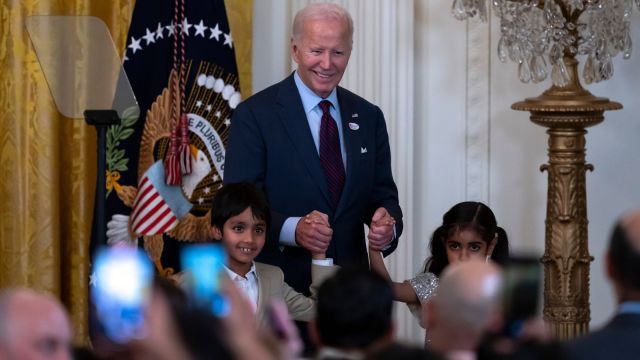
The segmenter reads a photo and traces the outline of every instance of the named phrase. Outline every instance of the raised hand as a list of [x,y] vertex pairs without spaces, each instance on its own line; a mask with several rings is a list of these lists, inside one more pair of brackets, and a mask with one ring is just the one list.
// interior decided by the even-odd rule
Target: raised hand
[[381,251],[392,241],[393,235],[393,228],[395,224],[395,220],[384,207],[380,207],[374,213],[369,229],[368,239],[370,248],[377,251]]
[[314,210],[299,220],[295,232],[295,240],[298,245],[310,251],[314,258],[323,258],[331,240],[333,232],[329,224],[328,217],[327,215],[321,212]]

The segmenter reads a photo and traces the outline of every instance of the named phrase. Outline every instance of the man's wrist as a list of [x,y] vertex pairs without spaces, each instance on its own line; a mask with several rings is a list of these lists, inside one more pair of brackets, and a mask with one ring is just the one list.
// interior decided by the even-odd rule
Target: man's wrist
[[301,218],[302,217],[288,217],[285,221],[281,229],[279,239],[279,244],[282,246],[293,246],[297,247],[300,246],[296,243],[295,234],[297,225]]

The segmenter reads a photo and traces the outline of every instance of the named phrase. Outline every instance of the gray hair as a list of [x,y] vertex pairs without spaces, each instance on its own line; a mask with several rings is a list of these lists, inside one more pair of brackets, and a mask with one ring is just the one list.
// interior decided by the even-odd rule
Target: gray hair
[[352,43],[354,30],[352,17],[346,9],[338,4],[324,2],[322,3],[313,3],[308,5],[296,13],[293,23],[292,30],[292,39],[296,41],[298,40],[303,30],[304,25],[307,21],[318,20],[333,20],[344,21],[347,25],[347,30]]

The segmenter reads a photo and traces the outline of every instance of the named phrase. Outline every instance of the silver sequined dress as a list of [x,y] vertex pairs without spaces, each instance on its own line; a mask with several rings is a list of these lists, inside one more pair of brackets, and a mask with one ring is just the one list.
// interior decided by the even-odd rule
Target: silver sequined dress
[[[421,304],[407,304],[411,312],[418,320],[421,326],[426,329],[426,327],[422,320],[421,306],[435,295],[439,282],[439,280],[437,276],[430,272],[426,272],[422,273],[418,273],[413,279],[406,280],[414,290]],[[425,333],[425,346],[427,342],[427,337]]]

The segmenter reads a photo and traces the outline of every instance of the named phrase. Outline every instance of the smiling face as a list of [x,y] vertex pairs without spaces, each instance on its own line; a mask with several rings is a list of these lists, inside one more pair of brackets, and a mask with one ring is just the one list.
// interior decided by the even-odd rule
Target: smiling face
[[488,250],[488,246],[486,242],[482,240],[479,234],[471,230],[461,230],[456,232],[446,239],[444,243],[449,264],[449,265],[460,262],[465,262],[471,260],[485,260]]
[[222,231],[217,228],[213,228],[217,237],[221,239],[223,245],[228,255],[228,267],[237,274],[243,276],[247,274],[251,268],[253,260],[261,251],[265,243],[267,226],[265,220],[256,219],[253,215],[251,208],[246,208],[243,212],[235,216],[230,217],[224,224]]
[[291,51],[293,59],[298,65],[298,73],[304,84],[320,97],[325,98],[336,88],[342,77],[347,66],[351,52],[351,36],[349,32],[347,22],[342,19],[316,19],[306,21],[302,27],[302,31],[298,36],[294,36],[291,41]]

